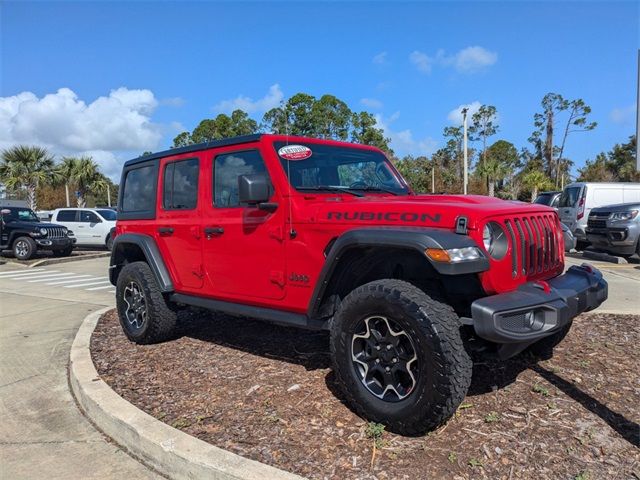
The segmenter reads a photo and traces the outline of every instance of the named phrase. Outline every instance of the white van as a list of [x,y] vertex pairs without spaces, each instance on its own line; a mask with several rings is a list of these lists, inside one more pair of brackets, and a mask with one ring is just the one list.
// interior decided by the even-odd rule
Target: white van
[[51,220],[52,223],[61,224],[74,232],[77,246],[105,246],[111,250],[112,241],[110,234],[111,229],[116,226],[116,212],[108,208],[62,208],[54,210]]
[[558,204],[558,212],[561,222],[567,226],[576,238],[579,250],[588,244],[585,231],[589,214],[592,208],[614,204],[640,202],[640,183],[619,182],[615,183],[599,183],[577,182],[566,186],[563,191]]

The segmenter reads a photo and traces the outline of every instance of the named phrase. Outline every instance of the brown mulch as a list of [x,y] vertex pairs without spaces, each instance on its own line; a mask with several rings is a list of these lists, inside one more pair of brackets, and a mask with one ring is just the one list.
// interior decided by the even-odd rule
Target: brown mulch
[[386,432],[376,439],[374,429],[343,404],[331,370],[327,335],[220,315],[197,313],[184,314],[177,339],[160,345],[138,346],[125,339],[114,311],[104,314],[92,337],[91,352],[99,374],[121,396],[158,419],[210,443],[246,457],[311,478],[359,479],[489,478],[494,479],[640,479],[640,454],[639,443],[640,399],[638,348],[640,341],[640,316],[588,314],[576,319],[574,326],[551,360],[537,361],[528,353],[506,362],[483,361],[475,364],[473,381],[469,394],[454,418],[438,430],[422,437],[405,437]]

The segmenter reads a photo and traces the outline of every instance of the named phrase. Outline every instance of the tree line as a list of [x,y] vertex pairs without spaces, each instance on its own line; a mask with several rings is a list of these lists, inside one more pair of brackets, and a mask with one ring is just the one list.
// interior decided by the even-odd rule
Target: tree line
[[69,156],[61,158],[59,162],[45,148],[26,145],[18,145],[2,151],[0,158],[0,181],[13,197],[25,199],[32,210],[57,208],[64,205],[71,206],[72,201],[71,197],[75,195],[77,207],[85,207],[90,198],[95,205],[106,205],[109,198],[116,202],[118,187],[110,179],[100,172],[99,165],[89,156],[75,157]]
[[[463,192],[463,126],[447,126],[443,131],[445,145],[430,156],[395,155],[386,136],[370,112],[353,112],[345,102],[332,95],[323,95],[319,99],[306,93],[297,93],[281,105],[266,112],[259,123],[239,108],[230,114],[219,114],[215,118],[202,120],[191,132],[183,132],[174,138],[173,146],[178,147],[234,136],[265,132],[341,140],[376,146],[386,152],[415,191],[422,192],[438,192],[459,193]],[[574,161],[566,157],[566,148],[572,137],[579,132],[589,132],[597,127],[597,123],[589,119],[592,110],[583,99],[568,99],[557,93],[549,93],[541,99],[540,110],[533,115],[533,130],[528,140],[529,144],[519,149],[506,139],[493,140],[500,131],[498,111],[494,105],[482,105],[469,119],[470,192],[512,199],[533,200],[540,191],[558,189],[575,179],[571,174]],[[595,181],[619,180],[624,181],[636,180],[633,139],[628,144],[618,145],[607,155],[602,153],[579,170],[577,179]]]

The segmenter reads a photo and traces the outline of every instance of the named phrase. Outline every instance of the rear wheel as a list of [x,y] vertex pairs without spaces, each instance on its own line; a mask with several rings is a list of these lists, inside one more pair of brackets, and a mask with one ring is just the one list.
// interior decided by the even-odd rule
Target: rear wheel
[[331,344],[337,381],[349,404],[363,417],[387,425],[391,431],[407,435],[421,434],[445,422],[455,411],[464,398],[471,381],[472,362],[464,348],[459,329],[459,319],[450,306],[433,299],[416,287],[404,281],[388,279],[371,282],[354,290],[342,302],[334,318],[331,334]]
[[171,338],[175,329],[176,319],[176,311],[172,310],[160,290],[149,266],[146,262],[134,262],[124,266],[118,277],[116,291],[116,300],[119,319],[125,335],[131,340],[139,344],[149,344],[162,342]]
[[29,237],[20,237],[15,240],[13,245],[13,249],[14,257],[19,260],[28,260],[34,256],[37,250],[37,245],[33,239]]

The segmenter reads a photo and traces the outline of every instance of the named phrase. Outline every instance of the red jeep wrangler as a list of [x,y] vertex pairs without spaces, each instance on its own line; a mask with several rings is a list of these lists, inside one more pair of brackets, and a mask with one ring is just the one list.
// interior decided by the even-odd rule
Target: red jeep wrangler
[[599,271],[587,265],[564,270],[563,237],[556,211],[548,207],[479,196],[415,195],[383,153],[374,147],[317,139],[271,135],[252,135],[175,149],[130,160],[124,165],[120,187],[118,219],[110,266],[110,281],[117,286],[117,307],[121,324],[128,338],[143,345],[171,338],[179,309],[192,306],[304,328],[329,330],[336,377],[348,401],[359,414],[404,434],[419,434],[448,420],[463,399],[471,381],[472,365],[468,350],[479,344],[506,359],[538,341],[553,345],[562,339],[577,314],[596,308],[607,298],[607,285]]

